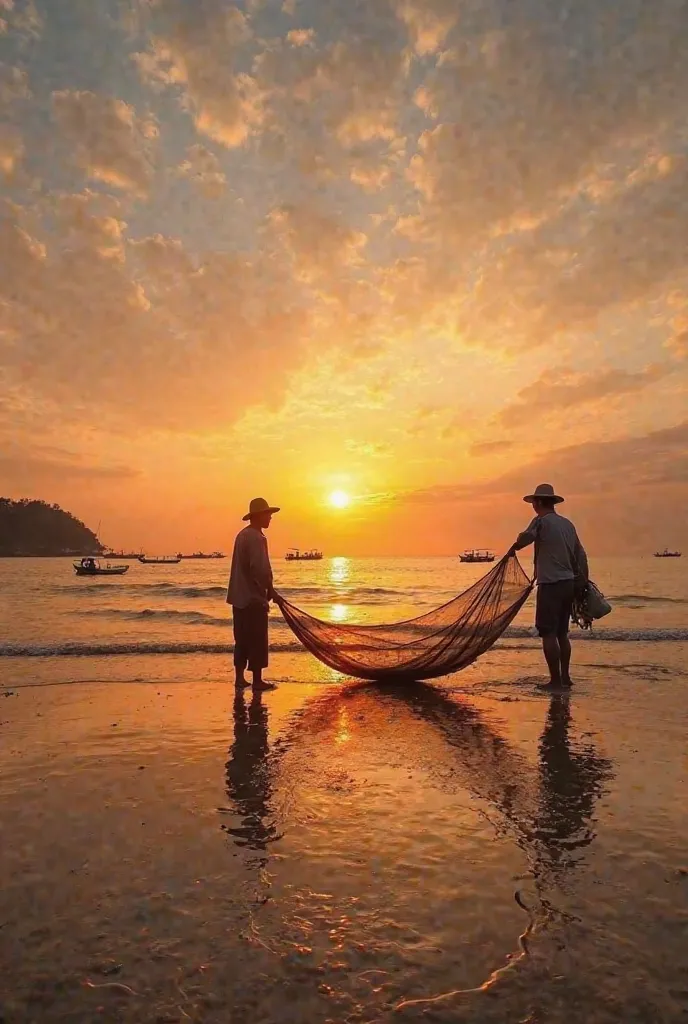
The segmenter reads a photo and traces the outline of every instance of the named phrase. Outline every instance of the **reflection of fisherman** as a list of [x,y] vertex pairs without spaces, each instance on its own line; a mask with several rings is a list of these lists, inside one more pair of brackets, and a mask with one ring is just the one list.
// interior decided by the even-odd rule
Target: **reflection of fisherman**
[[260,692],[254,692],[252,701],[247,709],[242,688],[235,691],[234,712],[234,742],[230,750],[230,757],[226,767],[227,790],[231,808],[243,819],[239,827],[225,829],[234,837],[237,845],[265,851],[268,843],[280,838],[270,819],[271,776],[269,760],[268,731],[268,711],[262,704]]
[[595,802],[604,792],[604,784],[612,775],[611,762],[597,754],[591,745],[581,750],[571,750],[569,738],[571,715],[568,695],[552,698],[539,746],[540,782],[540,797],[534,832],[537,850],[535,874],[539,881],[561,882],[563,875],[578,863],[578,852],[589,845],[595,836],[593,829]]

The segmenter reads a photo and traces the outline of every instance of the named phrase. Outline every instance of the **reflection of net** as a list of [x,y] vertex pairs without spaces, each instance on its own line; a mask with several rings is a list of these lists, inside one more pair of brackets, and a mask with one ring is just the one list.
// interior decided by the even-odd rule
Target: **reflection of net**
[[385,625],[359,626],[330,623],[314,618],[278,595],[277,601],[288,624],[305,647],[323,663],[336,670],[355,677],[372,680],[411,677],[424,680],[462,670],[491,647],[515,617],[533,587],[514,554],[504,558],[484,577],[444,606],[411,620]]

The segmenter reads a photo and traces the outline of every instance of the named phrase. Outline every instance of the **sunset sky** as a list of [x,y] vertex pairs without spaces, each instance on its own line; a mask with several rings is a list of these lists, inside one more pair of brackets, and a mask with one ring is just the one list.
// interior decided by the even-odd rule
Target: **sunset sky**
[[[4,178],[0,242],[0,494],[57,501],[100,531],[105,542],[155,551],[229,546],[250,498],[260,494],[284,509],[272,526],[271,547],[322,545],[328,554],[450,554],[470,545],[505,547],[529,518],[520,496],[545,480],[556,484],[592,553],[645,553],[660,545],[688,545],[688,0],[30,0],[0,0],[0,177]],[[335,508],[327,498],[336,490],[351,496],[347,508]]]

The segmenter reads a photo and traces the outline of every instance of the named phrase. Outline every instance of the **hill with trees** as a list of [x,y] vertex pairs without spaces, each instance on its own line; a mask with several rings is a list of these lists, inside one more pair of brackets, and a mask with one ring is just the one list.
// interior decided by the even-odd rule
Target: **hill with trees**
[[103,549],[95,533],[70,513],[61,509],[59,505],[26,498],[15,501],[8,498],[0,498],[0,557],[15,556],[47,556],[100,554]]

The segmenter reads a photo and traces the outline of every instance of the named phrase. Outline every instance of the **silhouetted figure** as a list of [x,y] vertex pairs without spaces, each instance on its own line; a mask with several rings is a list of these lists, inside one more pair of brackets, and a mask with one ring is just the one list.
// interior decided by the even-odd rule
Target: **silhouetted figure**
[[520,533],[510,550],[510,554],[531,544],[535,544],[535,572],[537,583],[537,593],[535,625],[542,640],[543,651],[550,674],[549,682],[539,685],[545,689],[571,688],[570,672],[571,650],[569,638],[569,629],[576,592],[587,583],[589,576],[587,556],[572,522],[556,513],[555,506],[564,501],[550,484],[540,484],[533,494],[526,495],[523,500],[533,506],[535,517],[524,532]]
[[232,606],[233,628],[235,644],[234,650],[235,684],[237,688],[249,686],[244,674],[247,668],[252,672],[254,690],[275,689],[275,684],[265,681],[262,676],[263,669],[267,667],[269,659],[268,636],[268,617],[269,603],[274,599],[273,576],[269,557],[267,540],[263,531],[269,528],[273,515],[281,510],[262,498],[251,499],[249,511],[242,519],[250,524],[240,531],[235,540],[226,601]]
[[268,710],[262,704],[260,692],[254,692],[251,702],[247,707],[243,689],[236,689],[234,704],[234,742],[231,747],[226,768],[227,790],[231,809],[242,819],[239,827],[222,826],[234,838],[237,845],[259,851],[267,851],[267,845],[280,837],[273,821],[270,800],[272,792],[272,782],[268,738]]

